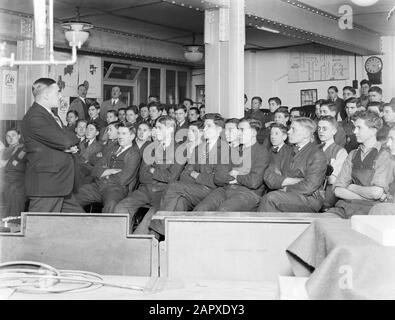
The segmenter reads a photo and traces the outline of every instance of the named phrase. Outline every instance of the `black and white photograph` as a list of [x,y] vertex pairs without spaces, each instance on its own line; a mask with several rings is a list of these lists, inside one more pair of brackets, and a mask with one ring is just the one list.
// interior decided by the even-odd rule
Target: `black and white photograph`
[[140,318],[210,318],[214,316],[249,318],[260,308],[252,302],[283,300],[285,310],[287,300],[395,300],[395,0],[0,0],[0,300],[128,300],[128,312]]

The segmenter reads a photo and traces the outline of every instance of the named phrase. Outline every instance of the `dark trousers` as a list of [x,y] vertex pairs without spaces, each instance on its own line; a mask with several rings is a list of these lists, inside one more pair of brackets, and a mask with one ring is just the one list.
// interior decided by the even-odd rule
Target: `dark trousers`
[[74,213],[82,213],[84,212],[83,208],[79,205],[77,200],[72,193],[70,195],[63,197],[30,197],[29,212],[53,212]]
[[[160,203],[159,210],[164,211],[190,211],[200,202],[212,192],[212,190],[206,186],[197,184],[191,184],[179,182],[174,183],[170,184],[166,192],[162,198]],[[155,219],[150,222],[149,228],[162,235],[165,235],[165,230],[164,221]],[[152,218],[154,212],[148,215]]]
[[228,186],[219,188],[213,191],[197,205],[194,209],[194,211],[219,211],[223,212],[240,211],[255,211],[260,202],[260,197],[254,192],[245,187],[239,186]]
[[108,184],[100,182],[94,182],[94,183],[81,186],[75,196],[78,202],[81,206],[85,206],[89,204],[97,202],[101,202],[103,205],[102,213],[114,213],[115,207],[127,194],[127,188],[119,186],[112,184]]
[[160,205],[160,211],[190,211],[200,202],[213,191],[210,188],[206,186],[198,184],[193,184],[178,182],[170,184],[165,194],[162,198]]
[[306,197],[302,195],[292,192],[276,191],[272,191],[262,197],[258,210],[258,212],[318,212],[321,208],[323,203],[322,200],[317,199],[311,196]]
[[115,213],[129,214],[130,220],[130,226],[133,227],[134,221],[133,219],[137,211],[142,207],[147,205],[151,207],[151,208],[145,215],[142,221],[140,222],[137,233],[144,234],[148,233],[148,228],[152,218],[159,206],[161,197],[164,191],[151,192],[153,191],[149,190],[144,186],[140,186],[139,190],[136,190],[131,193],[125,198],[118,203],[115,208]]
[[2,210],[0,214],[0,218],[4,218],[10,216],[19,216],[25,209],[27,198],[25,194],[25,186],[24,175],[15,175],[13,176],[5,175],[2,184],[0,188],[1,196],[1,201],[4,206],[4,210]]

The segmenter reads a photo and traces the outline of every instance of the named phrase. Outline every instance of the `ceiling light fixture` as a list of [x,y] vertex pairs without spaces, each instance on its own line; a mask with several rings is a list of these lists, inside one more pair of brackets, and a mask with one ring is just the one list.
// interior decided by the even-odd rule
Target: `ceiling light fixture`
[[203,56],[204,56],[203,47],[204,46],[195,44],[195,35],[194,33],[192,34],[193,40],[192,44],[183,46],[185,51],[184,54],[185,59],[190,62],[196,63],[202,60]]

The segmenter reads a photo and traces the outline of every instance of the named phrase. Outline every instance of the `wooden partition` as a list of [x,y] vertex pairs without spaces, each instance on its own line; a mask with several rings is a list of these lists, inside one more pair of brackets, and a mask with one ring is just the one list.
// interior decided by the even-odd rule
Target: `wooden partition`
[[103,214],[71,214],[49,213],[22,213],[21,233],[0,233],[0,256],[1,262],[20,260],[39,261],[61,269],[75,269],[95,272],[106,275],[153,276],[158,276],[158,242],[152,235],[128,235],[129,215]]
[[165,225],[165,240],[160,247],[160,275],[175,278],[187,279],[188,278],[199,279],[277,281],[279,275],[286,276],[292,274],[285,251],[288,246],[307,228],[316,215],[293,213],[285,214],[281,216],[268,214],[256,213],[234,212],[227,213],[213,212],[158,212],[154,219],[164,219]]

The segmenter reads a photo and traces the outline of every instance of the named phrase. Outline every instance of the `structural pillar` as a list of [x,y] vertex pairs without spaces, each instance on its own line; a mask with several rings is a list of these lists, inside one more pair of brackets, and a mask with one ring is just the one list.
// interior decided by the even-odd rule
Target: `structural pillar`
[[218,8],[206,9],[205,14],[205,90],[206,112],[217,112],[228,118],[232,117],[241,118],[244,113],[244,49],[245,37],[244,0],[222,0]]

